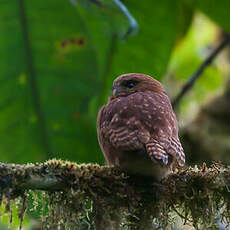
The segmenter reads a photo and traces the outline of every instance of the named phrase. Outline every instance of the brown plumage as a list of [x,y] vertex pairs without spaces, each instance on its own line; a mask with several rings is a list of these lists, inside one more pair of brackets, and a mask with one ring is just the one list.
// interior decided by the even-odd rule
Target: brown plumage
[[112,95],[109,99],[107,104],[102,107],[98,114],[98,140],[103,153],[106,159],[109,164],[119,166],[130,173],[152,176],[158,180],[166,176],[175,165],[183,166],[185,162],[185,156],[180,142],[178,136],[178,124],[169,99],[161,83],[149,76],[143,74],[133,73],[129,73],[120,76],[113,82]]

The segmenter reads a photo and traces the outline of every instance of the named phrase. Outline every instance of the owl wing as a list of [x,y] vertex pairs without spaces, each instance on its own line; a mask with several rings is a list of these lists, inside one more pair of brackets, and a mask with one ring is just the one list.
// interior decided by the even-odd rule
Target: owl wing
[[147,103],[155,105],[148,109],[143,107],[143,112],[145,108],[148,115],[151,114],[151,119],[146,123],[149,130],[154,130],[151,133],[151,137],[149,141],[146,145],[146,149],[150,157],[153,161],[157,159],[157,160],[161,160],[164,164],[168,164],[169,158],[171,157],[182,167],[185,163],[185,155],[182,146],[178,137],[178,126],[176,117],[174,113],[169,99],[166,94],[158,95],[160,94],[149,94]]
[[98,130],[99,142],[103,142],[106,138],[114,148],[119,149],[125,151],[134,151],[143,149],[145,147],[144,143],[148,141],[150,137],[150,133],[144,128],[140,121],[137,120],[135,116],[132,115],[131,117],[126,115],[125,112],[130,110],[125,108],[123,112],[119,113],[113,113],[111,120],[108,116],[108,112],[111,109],[107,107],[103,107],[99,113],[98,120],[99,125]]

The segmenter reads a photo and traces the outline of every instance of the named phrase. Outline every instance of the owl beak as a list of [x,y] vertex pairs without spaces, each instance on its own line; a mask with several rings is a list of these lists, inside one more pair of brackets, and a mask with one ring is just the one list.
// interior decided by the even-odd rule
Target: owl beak
[[117,88],[113,88],[112,91],[112,97],[115,98],[117,97],[118,93],[118,89]]
[[118,87],[120,86],[116,87],[113,87],[112,89],[112,93],[111,97],[112,99],[116,98],[122,94],[123,94],[124,89],[123,91],[122,87]]

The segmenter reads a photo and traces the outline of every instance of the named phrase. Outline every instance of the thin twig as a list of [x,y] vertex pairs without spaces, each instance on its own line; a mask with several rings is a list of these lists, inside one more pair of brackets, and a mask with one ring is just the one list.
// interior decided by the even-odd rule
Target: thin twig
[[220,52],[230,41],[230,36],[228,33],[223,40],[203,62],[196,71],[189,79],[185,84],[178,95],[175,98],[172,102],[173,107],[175,108],[179,103],[183,97],[192,87],[197,79],[199,78],[206,67],[211,64],[214,59]]
[[124,4],[119,0],[113,0],[113,1],[118,7],[127,19],[129,23],[129,27],[125,34],[123,38],[124,38],[124,39],[133,34],[136,34],[138,32],[139,26],[136,20],[132,15]]
[[188,221],[187,217],[180,213],[176,208],[172,202],[171,203],[172,206],[171,206],[173,210],[177,213],[177,215],[183,219],[184,220],[185,220],[184,224],[186,224],[187,219]]
[[[112,1],[117,7],[119,11],[119,13],[121,13],[127,18],[129,25],[128,29],[127,30],[123,36],[122,34],[122,39],[125,39],[131,35],[137,34],[139,29],[139,25],[137,21],[134,17],[129,11],[127,7],[119,0],[112,0]],[[110,9],[112,8],[107,7],[107,5],[102,2],[104,1],[96,0],[87,0],[90,2],[102,8]],[[77,6],[77,1],[75,0],[70,0],[70,3],[73,5]]]

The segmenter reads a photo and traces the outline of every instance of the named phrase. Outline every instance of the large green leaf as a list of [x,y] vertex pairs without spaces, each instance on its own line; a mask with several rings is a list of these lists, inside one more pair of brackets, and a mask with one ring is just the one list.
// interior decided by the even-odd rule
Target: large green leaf
[[230,1],[228,0],[220,0],[222,1],[214,0],[184,0],[188,3],[195,9],[199,9],[200,10],[204,13],[206,14],[213,20],[217,23],[225,30],[228,32],[230,32],[230,22],[229,17]]
[[[86,146],[87,140],[95,146],[97,146],[96,140],[92,142],[90,134],[95,138],[95,126],[88,118],[88,105],[99,84],[97,62],[95,53],[83,22],[72,5],[67,1],[31,1],[14,0],[2,2],[0,9],[0,52],[1,56],[0,77],[0,105],[1,109],[0,116],[0,160],[16,161],[43,160],[48,157],[55,157],[85,159],[84,154],[89,150]],[[94,155],[93,159],[98,159]]]
[[122,39],[130,25],[127,15],[115,3],[119,1],[83,1],[89,5],[84,8],[72,1],[53,0],[43,1],[13,0],[9,1],[1,0],[0,15],[0,53],[2,62],[0,64],[0,160],[17,162],[36,161],[54,157],[80,161],[93,161],[102,162],[102,158],[97,141],[95,120],[98,107],[105,99],[113,80],[117,75],[127,72],[143,72],[161,79],[165,72],[170,55],[180,30],[184,30],[180,21],[183,14],[180,0],[176,1],[167,0],[154,2],[150,0],[143,3],[137,0],[125,1],[127,8],[138,21],[140,30],[138,34],[127,39]]
[[[137,36],[131,37],[128,39],[127,43],[119,42],[118,51],[114,59],[109,83],[110,85],[115,76],[128,72],[139,72],[148,74],[160,80],[162,80],[167,68],[171,53],[179,36],[186,30],[184,24],[180,22],[182,18],[184,19],[182,12],[184,9],[180,1],[172,1],[168,0],[162,1],[153,1],[149,0],[144,2],[134,1],[127,1],[127,5],[139,23],[140,30]],[[187,26],[189,26],[188,22]]]
[[126,1],[127,6],[133,14],[139,23],[140,30],[137,36],[130,37],[126,43],[120,41],[117,53],[115,58],[112,73],[116,75],[127,72],[142,72],[156,77],[161,79],[166,69],[171,51],[174,45],[178,30],[177,29],[178,23],[179,5],[178,1],[172,1],[168,0],[162,1],[154,1],[148,0],[144,2],[136,1]]
[[[189,25],[192,17],[189,11],[189,18],[185,11],[184,5],[180,0],[176,1],[164,0],[166,1],[155,1],[147,0],[144,2],[133,0],[124,2],[129,10],[136,19],[139,25],[139,33],[135,36],[129,37],[126,41],[116,38],[116,35],[112,34],[106,33],[98,35],[95,31],[95,14],[90,14],[87,12],[80,12],[91,31],[95,42],[100,49],[97,55],[101,55],[105,43],[108,47],[108,51],[106,57],[103,52],[103,58],[107,58],[107,61],[103,61],[105,71],[102,72],[103,80],[102,84],[106,92],[103,89],[102,94],[104,94],[100,99],[100,103],[105,101],[113,81],[115,77],[123,73],[132,72],[140,72],[152,75],[158,79],[161,80],[165,73],[170,56],[172,50],[178,37],[184,33]],[[180,21],[186,19],[186,24]]]

